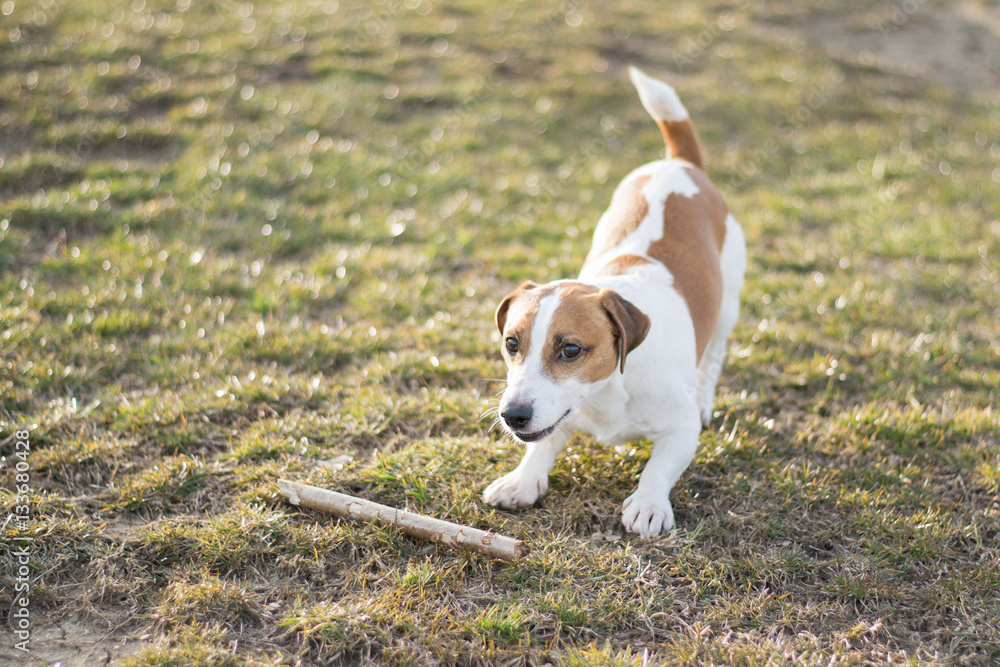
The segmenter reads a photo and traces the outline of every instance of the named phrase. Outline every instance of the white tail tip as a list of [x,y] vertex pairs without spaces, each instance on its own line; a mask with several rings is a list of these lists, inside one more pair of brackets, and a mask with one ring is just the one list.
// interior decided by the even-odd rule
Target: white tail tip
[[659,80],[647,75],[634,66],[629,66],[630,77],[639,94],[640,100],[644,107],[655,120],[672,122],[685,120],[689,118],[688,112],[671,86]]

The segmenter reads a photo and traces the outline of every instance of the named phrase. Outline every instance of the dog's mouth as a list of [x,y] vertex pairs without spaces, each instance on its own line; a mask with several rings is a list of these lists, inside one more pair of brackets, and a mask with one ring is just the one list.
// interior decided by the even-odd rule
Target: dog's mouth
[[552,434],[562,421],[570,414],[571,410],[567,410],[556,422],[549,427],[540,431],[529,433],[525,433],[512,430],[511,431],[515,438],[526,443],[535,442],[545,438]]

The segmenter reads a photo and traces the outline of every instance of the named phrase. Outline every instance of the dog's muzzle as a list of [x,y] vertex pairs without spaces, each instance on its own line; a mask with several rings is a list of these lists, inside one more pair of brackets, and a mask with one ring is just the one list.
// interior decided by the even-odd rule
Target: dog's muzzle
[[535,442],[551,435],[563,420],[571,411],[565,413],[550,426],[542,430],[533,432],[525,432],[524,430],[531,422],[534,412],[530,405],[516,404],[509,407],[501,413],[501,417],[512,434],[519,440],[523,442]]

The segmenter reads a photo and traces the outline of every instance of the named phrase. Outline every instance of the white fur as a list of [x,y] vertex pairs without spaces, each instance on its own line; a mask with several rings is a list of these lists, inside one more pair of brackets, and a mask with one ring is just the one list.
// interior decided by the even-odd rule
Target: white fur
[[630,77],[638,92],[641,102],[646,110],[656,121],[681,121],[689,118],[689,114],[673,88],[664,82],[647,75],[634,66],[629,66]]
[[[745,238],[737,221],[730,215],[726,222],[726,236],[720,258],[723,277],[723,298],[718,325],[698,364],[694,327],[686,302],[675,289],[673,275],[658,261],[635,268],[625,274],[598,278],[584,272],[578,282],[616,291],[649,317],[652,325],[644,341],[627,356],[624,374],[615,370],[608,378],[589,385],[574,380],[558,383],[542,374],[539,343],[521,364],[510,366],[502,406],[529,401],[535,410],[527,432],[539,432],[558,422],[552,435],[527,444],[525,456],[515,470],[488,485],[483,495],[488,504],[510,508],[532,505],[547,489],[548,475],[571,430],[583,430],[611,446],[646,437],[654,443],[635,492],[623,502],[622,521],[628,530],[647,537],[672,528],[675,523],[669,493],[696,453],[700,428],[711,416],[712,402],[730,334],[739,316],[739,296],[745,269]],[[649,246],[663,235],[663,206],[670,193],[693,197],[699,190],[688,175],[689,163],[678,160],[661,160],[644,165],[626,177],[650,176],[642,192],[650,211],[636,230],[605,255],[607,260],[624,253],[645,256]],[[655,118],[686,113],[672,89],[632,68],[631,74],[645,106]],[[530,340],[543,342],[560,296],[559,289],[542,300]],[[604,235],[612,234],[610,219],[603,215],[595,231],[595,248]],[[586,263],[598,269],[605,261]]]
[[591,390],[591,386],[573,380],[557,383],[543,372],[543,353],[548,330],[560,300],[560,290],[558,287],[553,293],[541,299],[530,334],[531,345],[520,363],[511,366],[508,371],[507,384],[500,406],[501,414],[510,404],[528,404],[534,407],[532,419],[524,428],[524,432],[532,433],[542,431],[555,425],[569,412],[585,401]]
[[723,274],[723,297],[716,329],[699,363],[698,370],[698,399],[702,424],[708,426],[712,415],[712,405],[719,376],[725,359],[727,340],[739,318],[739,295],[744,279],[746,259],[745,237],[741,226],[730,213],[726,221],[726,236],[720,256],[720,262]]

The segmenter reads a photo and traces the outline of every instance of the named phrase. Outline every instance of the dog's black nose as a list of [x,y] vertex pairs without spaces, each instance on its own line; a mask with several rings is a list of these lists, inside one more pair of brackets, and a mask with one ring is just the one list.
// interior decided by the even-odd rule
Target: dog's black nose
[[519,405],[515,404],[502,412],[501,416],[506,423],[513,429],[518,431],[524,428],[531,420],[533,413],[531,406],[525,405]]

